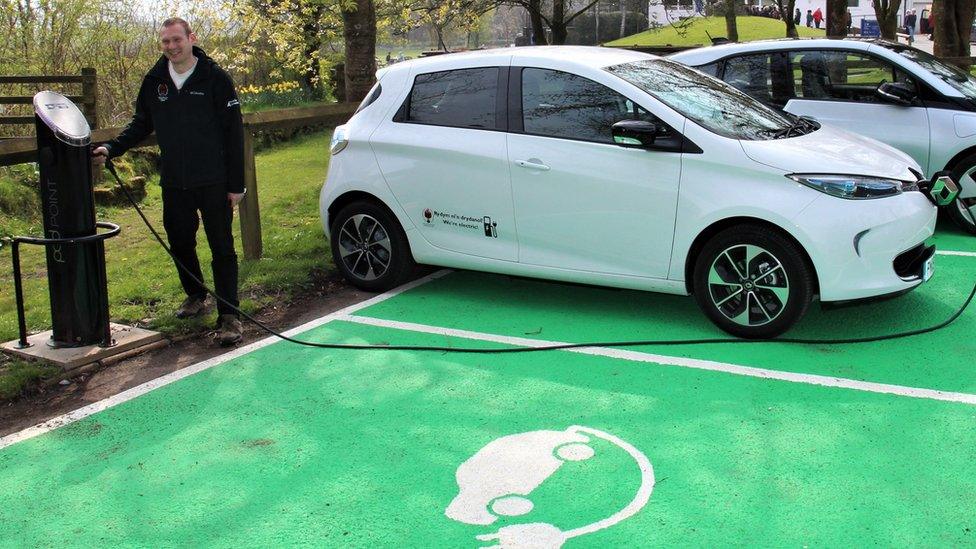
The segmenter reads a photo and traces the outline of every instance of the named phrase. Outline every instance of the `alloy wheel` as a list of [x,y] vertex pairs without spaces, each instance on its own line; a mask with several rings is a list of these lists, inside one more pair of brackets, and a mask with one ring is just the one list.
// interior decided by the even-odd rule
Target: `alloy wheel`
[[374,217],[364,214],[358,214],[349,217],[341,226],[338,239],[339,245],[339,254],[346,269],[350,274],[364,281],[372,281],[384,275],[390,267],[392,255],[391,243],[388,232]]
[[744,326],[760,326],[770,323],[780,316],[786,307],[790,291],[789,280],[782,262],[766,249],[752,244],[739,244],[727,248],[714,259],[708,270],[708,288],[712,303],[721,314],[734,323]]
[[[961,220],[972,227],[976,227],[976,197],[963,198],[959,197],[951,207],[956,208]],[[972,189],[976,188],[976,165],[973,165],[964,171],[958,182],[960,189]]]

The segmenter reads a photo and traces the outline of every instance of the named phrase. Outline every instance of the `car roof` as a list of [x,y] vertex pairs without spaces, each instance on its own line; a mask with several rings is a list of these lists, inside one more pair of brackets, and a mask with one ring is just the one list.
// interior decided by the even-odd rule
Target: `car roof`
[[699,66],[733,55],[745,53],[767,51],[778,51],[794,49],[848,49],[862,51],[866,51],[873,45],[891,46],[891,41],[876,39],[827,39],[819,38],[809,39],[805,38],[793,39],[784,39],[766,40],[701,47],[673,54],[668,58],[688,65]]
[[564,66],[568,65],[591,68],[601,68],[622,63],[659,58],[653,55],[617,48],[587,46],[530,46],[524,47],[499,48],[438,55],[398,63],[382,71],[398,72],[402,71],[431,72],[456,68],[495,64],[502,65],[525,65],[554,63]]

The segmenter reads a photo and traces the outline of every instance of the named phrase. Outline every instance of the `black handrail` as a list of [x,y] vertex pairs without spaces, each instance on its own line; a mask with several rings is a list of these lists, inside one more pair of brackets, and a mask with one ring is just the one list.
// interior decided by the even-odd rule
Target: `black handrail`
[[[19,339],[17,348],[26,348],[30,346],[27,340],[27,332],[23,299],[19,255],[19,243],[48,246],[58,244],[69,244],[74,245],[100,241],[116,236],[120,233],[121,229],[119,225],[109,222],[96,222],[96,228],[108,229],[107,232],[78,237],[53,239],[36,237],[16,236],[12,238],[12,256],[14,275],[15,295],[18,317]],[[103,343],[105,345],[111,345],[111,335],[109,325],[106,321],[106,326]],[[104,280],[106,277],[104,271],[104,262],[101,263],[99,276]],[[108,318],[108,311],[103,311],[104,317]]]

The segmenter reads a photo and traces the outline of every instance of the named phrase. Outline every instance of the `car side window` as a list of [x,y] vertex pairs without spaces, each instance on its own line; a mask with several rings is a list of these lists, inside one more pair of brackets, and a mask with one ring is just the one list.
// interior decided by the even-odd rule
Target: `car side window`
[[715,62],[695,67],[699,71],[714,77],[718,77],[720,62]]
[[786,103],[791,95],[791,90],[788,84],[784,86],[785,63],[781,52],[772,52],[734,57],[726,60],[723,75],[723,80],[752,97],[770,105],[781,107]]
[[875,93],[878,86],[885,82],[903,82],[917,89],[917,82],[906,73],[886,61],[867,55],[855,52],[837,51],[800,51],[791,53],[791,62],[795,96],[799,98],[810,99],[840,100],[869,103],[883,102]]
[[583,77],[555,70],[525,68],[522,73],[521,84],[523,122],[524,132],[528,134],[612,144],[611,125],[622,120],[636,120],[657,121],[656,117],[629,99],[598,83]]
[[496,107],[498,72],[498,67],[463,69],[416,75],[410,97],[405,121],[416,123],[443,126],[468,128],[491,129],[496,128]]

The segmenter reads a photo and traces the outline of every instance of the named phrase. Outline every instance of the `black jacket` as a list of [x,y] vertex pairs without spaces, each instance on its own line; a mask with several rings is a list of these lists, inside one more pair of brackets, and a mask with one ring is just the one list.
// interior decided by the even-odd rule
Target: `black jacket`
[[216,184],[225,184],[228,192],[240,193],[244,191],[243,165],[243,126],[240,105],[231,78],[202,50],[194,46],[193,53],[198,59],[196,67],[179,91],[169,75],[168,61],[163,55],[143,80],[137,99],[134,118],[117,138],[106,143],[110,157],[118,156],[139,143],[154,131],[161,151],[161,186],[175,188],[193,188]]

